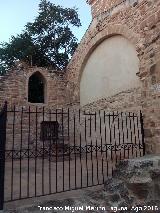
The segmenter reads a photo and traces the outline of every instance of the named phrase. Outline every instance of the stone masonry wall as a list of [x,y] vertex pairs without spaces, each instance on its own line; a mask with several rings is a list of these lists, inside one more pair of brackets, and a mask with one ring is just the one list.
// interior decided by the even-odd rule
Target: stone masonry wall
[[[92,8],[93,18],[92,22],[72,58],[67,68],[66,74],[62,76],[57,72],[52,74],[45,69],[41,68],[28,67],[19,67],[1,79],[0,88],[0,103],[3,104],[4,100],[8,101],[10,105],[31,106],[35,107],[35,104],[29,104],[27,101],[27,94],[26,87],[29,76],[36,71],[42,72],[47,81],[47,103],[42,106],[53,106],[60,107],[65,105],[70,106],[74,105],[79,107],[80,97],[80,82],[83,69],[88,59],[95,48],[104,40],[114,35],[120,35],[126,38],[135,46],[140,63],[138,75],[141,81],[141,88],[134,89],[131,91],[121,91],[112,97],[102,100],[85,107],[88,109],[103,109],[105,108],[111,111],[116,110],[129,111],[143,109],[146,148],[149,153],[152,145],[152,152],[160,152],[160,106],[159,83],[160,63],[160,2],[157,0],[143,0],[135,2],[133,1],[128,1],[129,3],[114,1],[90,0],[89,2]],[[105,6],[102,4],[110,4]]]
[[[40,141],[41,123],[43,121],[55,121],[56,119],[54,115],[50,116],[50,110],[52,107],[57,108],[64,106],[65,101],[66,97],[65,94],[65,90],[66,82],[63,73],[57,71],[51,72],[46,69],[38,67],[29,67],[21,62],[14,70],[12,70],[0,79],[0,103],[1,107],[3,106],[5,101],[7,101],[7,106],[8,110],[7,117],[7,138],[6,149],[10,150],[13,149],[22,149],[27,148],[28,143],[31,149],[35,145],[36,140],[40,148],[44,142]],[[45,81],[45,103],[32,103],[28,102],[28,85],[29,77],[36,72],[41,73]],[[59,116],[57,120],[60,124]],[[43,112],[43,107],[44,109],[44,115]]]
[[106,14],[110,14],[110,15],[117,12],[117,11],[121,10],[127,6],[134,6],[134,7],[143,0],[106,0],[108,1],[104,0],[89,0],[87,1],[91,6],[92,17],[95,18],[97,16],[102,16]]
[[[67,91],[70,103],[77,103],[80,99],[79,95],[81,75],[84,67],[89,57],[95,48],[104,40],[114,35],[121,35],[128,39],[135,47],[140,61],[139,69],[139,73],[137,73],[141,81],[141,92],[140,102],[128,102],[124,95],[124,102],[128,104],[118,104],[118,103],[122,96],[117,94],[117,96],[111,97],[107,100],[102,100],[96,105],[99,107],[99,103],[104,106],[108,106],[109,110],[114,110],[116,105],[121,110],[125,111],[136,107],[140,104],[143,109],[144,119],[145,137],[146,147],[149,153],[152,145],[152,152],[160,153],[160,120],[159,115],[160,111],[159,108],[160,104],[159,93],[159,71],[160,67],[158,62],[160,57],[160,2],[157,0],[146,0],[138,1],[133,4],[125,4],[121,8],[114,5],[115,7],[114,11],[111,9],[109,13],[101,11],[103,2],[112,2],[110,1],[95,1],[89,1],[92,8],[93,20],[71,60],[68,66],[67,73]],[[118,99],[117,104],[114,105],[115,97]],[[94,104],[89,106],[91,108],[96,106],[95,102]],[[133,99],[137,99],[135,95]]]
[[[48,106],[63,106],[65,102],[65,92],[64,94],[66,83],[65,78],[63,74],[64,73],[57,72],[59,71],[53,73],[48,71],[47,69],[36,67],[21,66],[14,69],[7,73],[5,76],[1,77],[0,84],[0,104],[3,105],[4,101],[7,101],[10,106],[16,105],[17,106]],[[46,101],[43,105],[43,103],[37,104],[28,102],[28,81],[30,76],[36,72],[40,72],[44,78],[45,79],[46,89],[46,95],[45,93],[46,99],[45,97]]]
[[137,112],[140,110],[142,110],[141,89],[142,88],[134,88],[136,89],[132,89],[125,91],[123,91],[113,96],[106,98],[101,99],[97,101],[87,105],[83,107],[83,109],[92,111],[101,110],[103,109],[109,112],[114,111],[124,111]]

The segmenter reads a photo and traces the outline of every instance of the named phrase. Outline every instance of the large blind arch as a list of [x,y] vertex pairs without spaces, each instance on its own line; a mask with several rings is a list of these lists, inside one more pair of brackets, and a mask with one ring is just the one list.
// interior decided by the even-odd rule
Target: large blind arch
[[121,35],[115,35],[108,38],[103,41],[99,44],[97,46],[88,58],[82,71],[80,82],[80,102],[81,106],[97,101],[103,98],[107,98],[117,94],[120,92],[128,90],[134,88],[140,87],[140,78],[135,74],[139,72],[139,61],[135,47],[128,39]]

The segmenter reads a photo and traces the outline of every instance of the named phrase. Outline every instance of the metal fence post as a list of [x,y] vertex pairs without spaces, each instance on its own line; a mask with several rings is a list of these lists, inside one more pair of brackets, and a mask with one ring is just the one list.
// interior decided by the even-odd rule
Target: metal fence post
[[6,130],[7,114],[7,102],[5,102],[5,104],[1,112],[0,113],[0,211],[3,210],[4,200],[4,184],[5,168],[5,152],[6,136]]
[[141,110],[140,112],[140,118],[141,130],[142,138],[143,152],[143,157],[145,154],[145,148],[144,135],[144,129],[143,116]]

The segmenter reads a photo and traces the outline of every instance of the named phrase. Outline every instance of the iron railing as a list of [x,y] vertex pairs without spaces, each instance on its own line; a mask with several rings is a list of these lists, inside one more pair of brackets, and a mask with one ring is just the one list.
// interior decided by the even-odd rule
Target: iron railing
[[[89,187],[103,184],[106,178],[112,175],[115,165],[120,160],[126,158],[132,158],[145,155],[145,151],[142,113],[122,112],[111,112],[109,113],[104,111],[92,112],[68,109],[50,109],[42,107],[24,107],[20,108],[15,106],[9,109],[6,104],[0,115],[0,179],[0,209],[3,209],[3,203],[6,202],[47,195],[61,192]],[[47,137],[42,137],[45,133],[47,127]],[[50,125],[55,123],[56,127]],[[45,122],[45,129],[43,127]]]

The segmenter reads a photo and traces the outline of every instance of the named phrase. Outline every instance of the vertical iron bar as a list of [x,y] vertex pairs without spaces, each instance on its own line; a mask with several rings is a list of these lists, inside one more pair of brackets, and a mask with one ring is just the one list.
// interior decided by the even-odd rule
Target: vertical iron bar
[[62,133],[63,147],[63,192],[64,190],[64,120],[63,113],[64,115],[63,109],[62,107]]
[[144,135],[144,127],[143,118],[142,111],[140,111],[140,117],[141,131],[142,139],[143,151],[143,155],[145,155],[145,148]]
[[101,160],[102,160],[101,164],[102,162],[101,166],[102,178],[103,178],[102,183],[104,183],[104,177],[103,164],[103,144],[102,135],[101,137]]
[[[129,117],[129,121],[130,129],[129,129],[131,136],[131,142],[133,148],[133,140],[132,129],[132,125],[131,118],[134,118],[130,115],[132,114],[129,112],[129,116],[126,115],[126,119],[127,118]],[[129,143],[128,145],[128,159],[129,157]],[[127,130],[128,130],[128,129],[127,128]]]
[[102,182],[104,185],[104,160],[102,156],[102,170],[103,182]]
[[135,139],[133,144],[132,142],[132,155],[133,157],[134,145],[136,145],[136,140],[135,127],[135,117],[136,117],[134,113],[133,114],[133,118],[134,132],[134,139]]
[[98,162],[98,158],[97,154],[98,148],[97,141],[97,137],[96,140],[96,155],[97,169],[97,181],[99,186],[99,175]]
[[128,116],[126,114],[126,126],[127,136],[126,134],[127,140],[127,144],[128,142],[128,137],[129,139],[128,134]]
[[[114,149],[115,153],[115,159],[117,164],[117,145],[115,135],[115,123],[111,123],[114,125],[113,138],[114,136],[114,143],[115,151]],[[114,113],[113,111],[113,120],[116,115]]]
[[112,171],[112,176],[113,174],[113,170],[114,156],[113,156],[115,144],[113,143],[114,139],[114,128],[112,132],[112,125],[113,125],[115,121],[114,116],[114,110],[111,115],[112,119],[111,128],[111,157]]
[[118,126],[117,129],[118,127],[119,139],[119,146],[120,144],[120,128],[119,115],[119,111],[118,114],[118,120],[117,118],[118,122]]
[[49,111],[49,119],[50,123],[49,134],[49,148],[50,146],[49,151],[49,194],[51,194],[51,157],[52,143],[53,139],[52,138],[53,134],[52,136],[52,131],[51,127],[52,129],[51,122],[51,108]]
[[113,177],[113,169],[114,171],[113,167],[113,163],[112,165],[112,170],[111,174]]
[[[98,160],[97,151],[98,147],[97,142],[97,137],[96,139],[96,147],[95,145],[96,149],[96,158],[97,172],[97,179],[99,185],[99,181],[98,168]],[[95,133],[97,130],[97,112],[95,112]]]
[[107,177],[109,176],[109,172],[108,169],[109,171],[108,163],[108,159],[107,161]]
[[104,121],[105,131],[104,135],[105,133],[105,145],[107,142],[107,133],[106,130],[107,132],[106,127],[106,122],[105,115],[106,117],[105,112],[104,110]]
[[82,172],[83,171],[82,168],[82,155],[81,150],[82,148],[81,139],[82,141],[81,136],[81,116],[80,118],[81,114],[80,109],[79,110],[79,118],[80,132],[80,136],[79,134],[80,140],[80,158],[81,172],[81,187],[79,188],[82,188],[83,179]]
[[77,135],[75,135],[76,129],[76,125],[75,112],[74,113],[74,151],[75,165],[75,176],[74,174],[75,178],[75,190],[77,187],[77,183],[76,178],[77,180],[76,176],[77,172],[76,168],[77,170],[76,165],[76,145],[75,140],[76,140],[75,136]]
[[101,122],[101,111],[99,109],[99,113],[100,125],[100,136],[101,134],[102,125]]
[[133,118],[134,130],[134,136],[135,134],[135,118],[136,116],[134,112],[133,114]]
[[82,154],[81,150],[82,148],[81,139],[82,141],[81,136],[81,131],[80,133],[80,157],[81,171],[81,189],[82,187],[83,180],[82,171],[83,171],[82,166]]
[[36,130],[35,134],[36,138],[35,154],[35,197],[37,194],[37,176],[36,178],[37,174],[37,142],[38,134],[37,136],[38,125],[38,121],[37,114],[38,116],[37,107],[36,105]]
[[118,111],[118,136],[119,140],[118,145],[120,146],[119,159],[120,161],[121,159],[121,136],[120,125],[120,121],[119,117],[120,113]]
[[100,157],[101,161],[101,170],[103,179],[104,181],[103,168],[103,158],[102,145],[102,140],[103,142],[102,135],[102,122],[101,115],[101,111],[99,111],[100,127],[100,140],[101,150],[100,151],[101,155],[101,159]]
[[13,198],[13,184],[14,174],[13,176],[14,172],[14,167],[13,169],[14,165],[14,151],[15,137],[15,113],[16,109],[14,105],[13,112],[13,135],[12,150],[12,166],[11,181],[11,201]]
[[93,147],[92,139],[91,135],[92,137],[92,122],[91,113],[90,115],[90,131],[91,145],[91,160],[92,174],[92,186],[93,184],[93,155],[92,157],[93,153],[92,154],[93,151],[92,147]]
[[6,137],[6,131],[7,115],[7,103],[6,101],[3,109],[0,114],[0,210],[3,210],[4,200],[4,187],[5,171],[5,153]]
[[27,164],[28,169],[27,167],[28,170],[27,173],[27,196],[28,198],[30,193],[28,192],[30,192],[29,190],[30,176],[30,123],[31,125],[30,118],[30,105],[29,107],[29,115],[27,116],[29,116],[28,120],[29,118],[29,122],[28,125],[29,123],[28,130],[28,155],[27,162],[28,166]]
[[[128,118],[129,117],[130,120],[130,113],[129,111],[129,116],[128,117],[127,115],[125,112],[126,120],[126,126],[127,136],[126,134],[127,144],[128,142],[129,144],[128,138],[129,138],[128,135]],[[130,154],[129,149],[129,145],[128,143],[128,159],[129,157],[129,152]],[[133,143],[132,142],[132,144],[133,144]],[[133,147],[133,146],[132,145],[132,147]]]
[[[56,137],[56,151],[55,149],[56,153],[56,192],[58,192],[58,171],[57,158],[57,143],[58,145],[57,140],[58,140]],[[58,120],[57,115],[57,108],[56,111],[56,124]]]
[[[123,140],[122,138],[123,144],[125,143],[124,140],[124,131],[123,130],[124,130],[123,117],[123,112],[121,112],[122,125],[122,134]],[[123,146],[124,148],[124,160],[125,158],[125,145]]]
[[71,173],[70,169],[71,171],[71,159],[70,146],[70,111],[68,107],[68,133],[69,145],[69,190],[71,190],[71,187],[70,174],[71,176],[70,172]]
[[92,174],[92,185],[94,185],[93,174],[93,148],[92,137],[91,139],[91,160]]
[[[112,151],[112,130],[111,117],[112,116],[109,112],[109,125],[110,135],[109,133],[110,137],[109,136],[110,140],[111,152],[111,162],[113,160]],[[113,121],[112,120],[112,122],[113,122]]]
[[87,145],[88,147],[87,140],[87,129],[86,116],[85,117],[85,135],[86,149],[86,163],[87,177],[87,188],[88,186],[88,163],[87,160],[88,162],[87,156],[88,152],[87,147],[88,149]]
[[130,112],[129,111],[130,124],[131,137],[131,142],[132,144],[133,137],[132,134],[133,136],[132,130],[132,126],[131,117],[132,117]]
[[[44,148],[45,150],[44,145],[44,135],[43,131],[45,131],[41,129],[43,135],[42,136],[42,141],[43,145],[42,143],[43,148],[42,146],[43,152],[43,153],[42,156],[43,154],[42,159],[42,195],[44,195],[44,156],[45,152]],[[45,108],[43,106],[42,116],[44,117],[42,119],[44,120],[41,122],[44,122]]]
[[[106,123],[106,114],[104,110],[104,118],[105,132],[105,153],[106,163],[108,158],[108,152],[107,154],[108,150],[107,141],[107,136]],[[104,163],[103,161],[103,165],[104,167]],[[107,116],[108,116],[108,115],[107,114]],[[104,174],[104,171],[103,172]]]
[[[137,116],[137,129],[138,133],[137,131],[137,137],[140,145],[140,136],[139,123],[139,121],[141,126],[141,121],[140,123],[139,118],[141,117]],[[140,128],[141,128],[141,127],[140,126]]]
[[91,115],[90,113],[90,118],[89,119],[90,123],[90,127],[89,136],[91,137],[92,130],[91,121]]
[[22,197],[22,150],[23,136],[23,108],[22,106],[21,113],[21,128],[20,126],[21,130],[21,135],[20,150],[20,186],[19,199],[23,198]]
[[96,121],[97,119],[96,118],[97,116],[95,111],[95,133],[97,128]]

